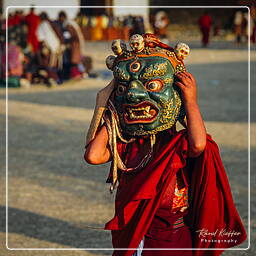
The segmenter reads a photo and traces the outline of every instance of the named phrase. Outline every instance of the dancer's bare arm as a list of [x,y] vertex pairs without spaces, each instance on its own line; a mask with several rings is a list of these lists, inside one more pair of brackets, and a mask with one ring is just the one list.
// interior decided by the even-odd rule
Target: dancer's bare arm
[[88,163],[96,165],[105,163],[111,160],[111,153],[108,144],[109,138],[107,129],[105,125],[103,125],[97,133],[95,137],[86,148],[84,156],[84,158]]
[[183,100],[187,118],[188,129],[189,149],[189,157],[195,157],[201,154],[205,147],[206,143],[206,131],[202,117],[197,102],[197,97],[196,82],[194,77],[190,73],[186,72],[182,72],[177,74],[178,81],[176,82],[177,86],[181,89],[182,95]]

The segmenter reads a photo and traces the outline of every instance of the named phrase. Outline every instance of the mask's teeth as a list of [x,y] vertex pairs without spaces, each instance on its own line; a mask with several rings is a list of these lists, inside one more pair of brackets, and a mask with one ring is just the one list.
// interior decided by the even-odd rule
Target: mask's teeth
[[[150,106],[146,106],[146,107],[137,108],[135,109],[131,108],[127,108],[126,112],[126,116],[129,116],[130,119],[136,120],[141,119],[145,119],[152,118],[153,115],[150,112],[151,108]],[[138,111],[142,111],[139,115]]]

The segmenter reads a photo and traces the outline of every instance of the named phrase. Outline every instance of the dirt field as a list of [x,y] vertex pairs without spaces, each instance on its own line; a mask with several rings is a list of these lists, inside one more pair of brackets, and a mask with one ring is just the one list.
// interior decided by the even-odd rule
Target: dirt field
[[[0,256],[70,256],[92,256],[111,255],[111,251],[86,250],[82,248],[111,248],[111,238],[109,232],[101,229],[104,225],[113,215],[113,208],[114,196],[109,194],[105,181],[110,165],[92,166],[83,162],[84,140],[93,111],[97,91],[106,85],[111,78],[108,73],[104,73],[105,67],[105,57],[110,53],[109,44],[103,43],[94,44],[87,43],[88,52],[94,59],[95,70],[100,72],[106,78],[90,79],[69,82],[65,85],[50,89],[43,86],[36,86],[29,89],[9,89],[8,115],[8,248],[56,248],[60,250],[43,251],[37,250],[5,250],[5,243],[5,100],[5,90],[1,89],[0,93],[1,135],[1,165],[2,169],[1,190],[1,245]],[[187,68],[197,79],[199,94],[199,103],[208,131],[219,145],[223,161],[229,177],[235,202],[247,229],[248,227],[248,76],[248,50],[231,45],[217,44],[209,49],[201,49],[195,44],[187,61]],[[255,50],[252,54],[251,95],[251,131],[254,132],[251,137],[251,168],[252,176],[256,166],[255,155],[256,108],[255,103],[256,92],[255,85],[256,81]],[[256,210],[254,201],[251,205],[251,244],[255,243],[256,235],[256,223],[255,218]],[[222,255],[255,255],[256,248],[252,247],[249,251],[227,251]],[[251,193],[252,198],[256,196],[256,189],[252,186]],[[250,180],[255,185],[255,174]],[[246,248],[249,242],[245,242],[241,247]],[[70,250],[78,247],[79,251]]]

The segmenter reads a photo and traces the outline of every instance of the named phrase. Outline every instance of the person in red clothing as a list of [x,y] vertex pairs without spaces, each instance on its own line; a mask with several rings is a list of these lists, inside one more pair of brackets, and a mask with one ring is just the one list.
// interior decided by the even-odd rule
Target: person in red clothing
[[199,24],[200,30],[202,34],[202,45],[203,47],[207,47],[209,43],[210,33],[212,22],[212,20],[210,16],[206,11],[200,18],[199,20]]
[[36,32],[37,32],[37,29],[40,23],[40,19],[39,16],[34,13],[34,9],[33,6],[30,10],[30,13],[25,17],[25,21],[28,27],[28,42],[31,46],[32,47],[32,51],[35,53],[37,52],[39,47],[39,43]]
[[[204,123],[197,102],[196,80],[193,75],[186,71],[183,60],[189,53],[189,46],[181,42],[176,47],[162,48],[160,43],[156,44],[146,44],[145,40],[146,36],[135,34],[130,39],[131,52],[127,50],[125,43],[121,40],[115,40],[112,44],[112,49],[116,57],[112,55],[107,57],[106,62],[108,68],[113,71],[114,78],[111,83],[97,95],[97,102],[94,114],[87,137],[86,148],[84,159],[91,164],[100,164],[112,161],[111,169],[107,182],[111,183],[111,191],[117,187],[114,217],[105,225],[105,229],[111,230],[112,242],[114,249],[113,256],[204,256],[208,255],[217,256],[226,248],[238,245],[246,239],[246,233],[234,205],[227,177],[220,158],[217,146],[210,136],[206,134]],[[183,124],[185,129],[176,131],[176,122]],[[231,240],[228,234],[223,235],[224,229],[233,232]],[[193,250],[190,248],[201,249],[214,249],[214,251]]]
[[22,11],[16,11],[14,15],[10,14],[8,20],[8,28],[10,28],[14,26],[18,26],[22,24],[21,23],[23,20],[23,16]]

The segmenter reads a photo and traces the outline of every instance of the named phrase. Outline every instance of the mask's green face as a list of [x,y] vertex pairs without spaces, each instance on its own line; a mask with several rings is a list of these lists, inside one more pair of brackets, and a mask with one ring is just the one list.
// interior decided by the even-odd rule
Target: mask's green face
[[145,135],[150,134],[154,134],[160,131],[170,128],[177,120],[181,106],[181,99],[177,91],[173,89],[174,75],[174,70],[170,61],[165,58],[159,56],[149,57],[139,57],[119,62],[113,69],[116,90],[114,96],[114,101],[119,117],[121,128],[124,133],[133,136]]

